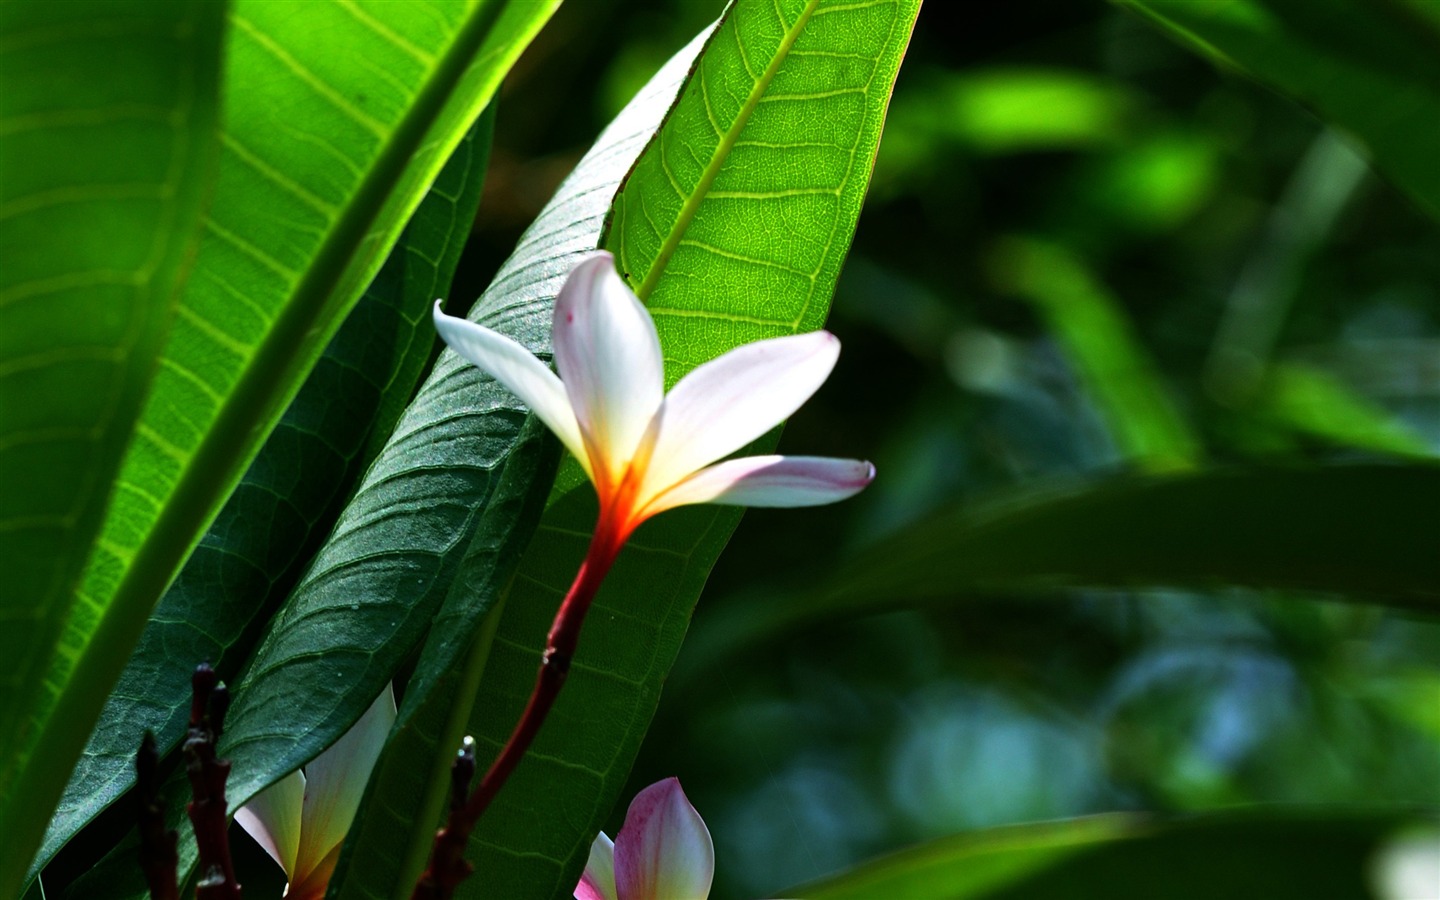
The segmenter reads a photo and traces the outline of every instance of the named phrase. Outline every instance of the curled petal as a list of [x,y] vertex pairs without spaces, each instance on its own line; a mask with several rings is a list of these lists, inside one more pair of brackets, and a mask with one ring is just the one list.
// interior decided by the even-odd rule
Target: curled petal
[[545,364],[517,342],[492,330],[466,320],[444,314],[437,299],[433,315],[435,328],[452,350],[491,376],[518,397],[549,427],[592,477],[591,466],[570,401],[560,380]]
[[626,819],[615,841],[614,871],[619,900],[705,900],[708,896],[714,869],[713,843],[704,822],[685,796],[676,778],[670,778],[648,787],[635,797],[628,810]]
[[839,342],[833,335],[822,331],[767,340],[743,345],[699,367],[681,380],[665,399],[644,495],[654,497],[705,465],[731,453],[764,434],[798,409],[825,381],[838,358]]
[[574,892],[574,900],[618,900],[614,870],[614,845],[608,836],[601,831],[592,844],[587,862],[581,879]]
[[611,254],[603,252],[593,255],[574,269],[556,299],[553,321],[553,337],[557,367],[594,465],[612,483],[622,475],[663,398],[663,362],[657,331],[648,312],[616,272]]
[[303,808],[306,780],[300,771],[291,773],[263,790],[236,811],[234,819],[281,867],[288,877],[294,873],[301,836]]
[[[396,709],[392,688],[389,684],[349,731],[305,767],[304,827],[294,870],[289,870],[292,885],[307,881],[328,862],[332,870],[334,853],[342,842],[354,819],[371,772],[383,748],[396,716]],[[328,872],[320,884],[328,883]]]
[[646,511],[646,516],[681,505],[707,503],[761,507],[798,507],[828,504],[851,497],[866,487],[874,479],[875,467],[867,461],[818,457],[773,455],[748,457],[725,461],[700,470],[654,500]]

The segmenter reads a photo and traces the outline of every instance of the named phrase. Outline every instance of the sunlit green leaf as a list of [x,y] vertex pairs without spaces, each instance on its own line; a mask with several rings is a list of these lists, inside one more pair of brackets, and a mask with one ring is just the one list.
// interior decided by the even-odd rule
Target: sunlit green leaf
[[[665,349],[667,382],[739,343],[820,327],[859,213],[888,98],[919,3],[774,2],[739,0],[709,41],[675,107],[617,196],[605,243],[654,316]],[[624,552],[597,599],[566,688],[534,747],[484,818],[470,849],[479,874],[462,887],[462,896],[514,899],[564,896],[572,889],[591,839],[617,799],[705,579],[739,518],[737,511],[700,508],[671,512],[642,527]],[[483,766],[505,740],[529,693],[550,619],[581,557],[595,517],[594,492],[569,469],[527,555],[506,606],[471,724]]]
[[139,734],[151,729],[165,753],[183,738],[190,699],[189,674],[197,662],[207,659],[224,678],[232,678],[250,650],[256,617],[269,612],[290,589],[319,538],[330,529],[336,508],[370,460],[366,445],[390,431],[413,390],[434,343],[429,317],[433,297],[447,290],[479,202],[494,117],[489,112],[458,147],[404,231],[386,263],[342,325],[222,511],[159,604],[79,760],[32,870],[44,864],[75,831],[134,784],[133,757]]
[[27,775],[22,754],[36,739],[37,711],[49,705],[55,686],[45,680],[54,647],[63,640],[81,575],[108,508],[125,503],[111,491],[174,313],[174,300],[195,250],[203,202],[214,180],[224,3],[118,2],[8,3],[0,7],[0,133],[5,145],[0,177],[0,458],[0,554],[6,568],[0,615],[0,803],[0,895],[14,895],[64,772],[63,760],[47,759],[45,776]]
[[1156,900],[1211,900],[1218,897],[1377,897],[1373,856],[1399,825],[1398,817],[1365,817],[1297,812],[1217,813],[1186,820],[1167,821],[1139,816],[1111,815],[1042,824],[1003,827],[934,841],[862,865],[849,872],[783,893],[804,900],[931,900],[940,896],[952,900]]
[[1258,401],[1259,412],[1297,430],[1338,444],[1407,456],[1430,457],[1435,455],[1424,438],[1387,411],[1360,395],[1338,378],[1322,369],[1298,364],[1283,364],[1273,368]]
[[146,616],[222,504],[351,306],[378,269],[406,220],[526,43],[556,4],[488,2],[465,6],[303,4],[307,16],[296,17],[294,3],[240,0],[230,11],[224,78],[227,88],[218,179],[197,257],[150,393],[117,481],[116,494],[60,643],[55,648],[32,731],[0,807],[0,831],[11,833],[6,816],[22,815],[37,834],[5,849],[27,857],[108,693],[140,635]]
[[1440,82],[1440,56],[1435,50],[1440,33],[1433,16],[1406,14],[1399,5],[1362,3],[1357,0],[1228,0],[1222,3],[1189,2],[1185,0],[1118,0],[1141,13],[1195,50],[1252,76],[1312,108],[1322,119],[1360,139],[1369,148],[1376,166],[1432,215],[1440,218],[1440,168],[1433,163],[1440,154]]

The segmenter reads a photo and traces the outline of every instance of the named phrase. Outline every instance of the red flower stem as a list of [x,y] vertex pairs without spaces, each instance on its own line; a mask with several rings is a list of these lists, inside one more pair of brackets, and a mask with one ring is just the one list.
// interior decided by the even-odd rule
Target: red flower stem
[[474,869],[463,855],[473,828],[515,769],[537,735],[564,684],[575,653],[585,615],[624,542],[624,537],[602,517],[584,560],[553,621],[532,694],[513,732],[466,803],[453,807],[445,826],[437,832],[429,866],[417,884],[410,900],[450,900],[456,887]]

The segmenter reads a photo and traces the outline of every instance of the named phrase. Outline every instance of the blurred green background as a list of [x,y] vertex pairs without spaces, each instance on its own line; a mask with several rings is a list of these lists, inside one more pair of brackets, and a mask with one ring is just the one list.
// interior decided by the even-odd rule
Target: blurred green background
[[[831,382],[785,429],[784,451],[872,458],[880,477],[857,501],[818,510],[749,513],[711,580],[626,796],[662,776],[678,775],[716,839],[716,898],[759,897],[914,841],[987,826],[1113,810],[1187,811],[1261,802],[1440,805],[1440,627],[1420,617],[1318,597],[1246,591],[981,595],[861,618],[736,642],[734,611],[788,603],[857,549],[938,508],[1111,474],[1246,463],[1431,456],[1440,445],[1440,262],[1435,224],[1371,171],[1352,145],[1292,103],[1207,63],[1131,13],[1101,2],[1026,2],[980,6],[933,2],[923,9],[894,97],[870,195],[837,294],[831,326],[846,348]],[[536,41],[504,91],[486,194],[461,277],[464,297],[475,297],[561,179],[632,92],[722,8],[707,0],[570,0]]]

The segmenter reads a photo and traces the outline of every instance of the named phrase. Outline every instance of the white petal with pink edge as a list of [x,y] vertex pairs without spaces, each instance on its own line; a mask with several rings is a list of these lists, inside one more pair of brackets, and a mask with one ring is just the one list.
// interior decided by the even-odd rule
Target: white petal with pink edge
[[706,900],[714,873],[713,843],[704,822],[685,796],[676,778],[670,778],[648,787],[635,797],[628,810],[626,820],[615,840],[615,872],[618,900]]
[[663,399],[663,360],[653,319],[616,272],[611,254],[601,251],[580,264],[571,274],[556,299],[553,320],[553,336],[556,364],[593,461],[603,459],[603,468],[612,481],[618,481]]
[[731,453],[758,438],[796,411],[825,381],[838,358],[839,342],[833,335],[822,331],[765,340],[741,346],[704,364],[680,380],[664,400],[658,435],[641,499],[658,494],[705,465]]
[[557,436],[592,478],[591,464],[566,389],[554,372],[522,345],[510,338],[467,320],[443,314],[437,299],[433,315],[434,324],[439,334],[453,351],[491,376],[525,403]]
[[344,839],[357,813],[369,776],[377,761],[396,717],[396,709],[392,687],[388,683],[385,689],[355,724],[334,744],[305,766],[305,792],[302,818],[304,825],[294,871],[289,870],[291,882],[300,882],[310,875]]
[[760,507],[801,507],[828,504],[848,498],[863,490],[874,478],[875,468],[867,461],[820,457],[772,455],[740,458],[719,463],[701,470],[655,499],[646,510],[647,516],[681,505],[707,503]]
[[235,820],[281,867],[288,876],[294,872],[301,837],[303,806],[306,782],[300,771],[291,773],[254,796],[235,812]]
[[574,892],[574,900],[619,900],[616,888],[614,869],[614,845],[608,836],[601,831],[592,844],[587,862],[581,879]]

